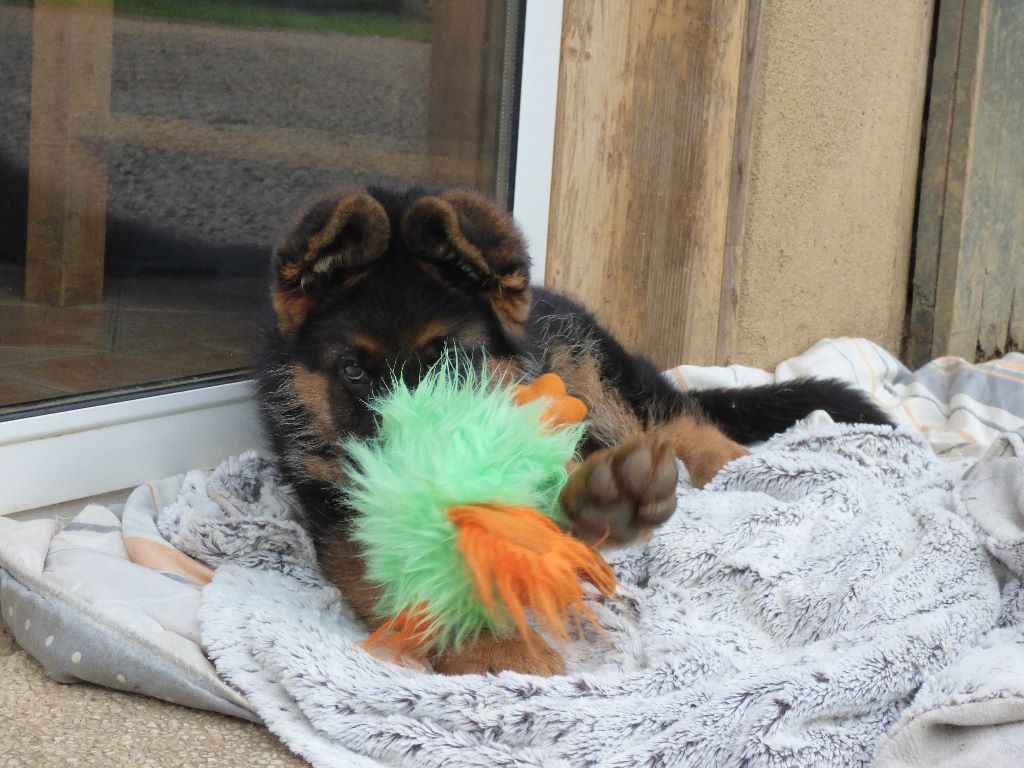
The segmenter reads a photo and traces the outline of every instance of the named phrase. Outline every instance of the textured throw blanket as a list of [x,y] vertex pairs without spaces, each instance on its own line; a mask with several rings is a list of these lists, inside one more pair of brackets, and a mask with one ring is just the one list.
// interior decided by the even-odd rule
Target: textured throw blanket
[[[881,348],[863,339],[828,339],[774,369],[678,367],[669,373],[683,387],[755,385],[802,375],[838,376],[865,389],[902,427],[922,434],[947,469],[965,481],[954,486],[915,441],[901,434],[824,432],[810,438],[805,430],[828,422],[821,414],[726,471],[708,493],[684,491],[679,515],[643,549],[613,556],[627,585],[622,603],[600,608],[606,640],[579,644],[569,680],[447,680],[376,662],[351,645],[361,635],[334,593],[312,573],[310,547],[290,517],[291,498],[265,463],[251,456],[141,485],[120,505],[89,505],[62,529],[52,518],[18,522],[0,516],[0,612],[8,632],[59,681],[92,683],[267,722],[287,744],[319,766],[472,764],[617,765],[654,754],[653,764],[741,765],[802,764],[821,766],[869,763],[875,768],[1019,766],[1024,743],[1024,354],[980,364],[945,357],[911,373]],[[210,585],[211,571],[172,547],[169,539],[220,569]],[[220,669],[246,696],[224,683],[204,654],[208,643]],[[975,553],[935,557],[942,545]],[[957,518],[967,522],[974,538],[957,533]],[[1002,588],[997,615],[991,607],[996,583]],[[850,440],[863,442],[855,460],[847,449]]]
[[[781,435],[755,454],[730,464],[703,493],[682,486],[678,512],[645,545],[609,556],[622,580],[621,601],[599,604],[594,611],[605,631],[570,648],[569,676],[547,679],[517,675],[446,677],[378,661],[355,644],[365,636],[334,589],[322,582],[311,565],[312,549],[283,509],[274,473],[254,453],[189,478],[177,502],[157,521],[173,545],[219,568],[204,592],[199,614],[202,641],[221,676],[239,689],[264,722],[288,745],[318,767],[401,765],[447,766],[870,766],[880,738],[899,720],[926,679],[941,701],[942,671],[981,646],[1020,647],[1024,608],[1017,577],[1024,568],[1024,543],[985,531],[966,514],[953,477],[920,437],[886,428],[829,426],[815,432]],[[986,547],[1016,573],[1002,595]]]

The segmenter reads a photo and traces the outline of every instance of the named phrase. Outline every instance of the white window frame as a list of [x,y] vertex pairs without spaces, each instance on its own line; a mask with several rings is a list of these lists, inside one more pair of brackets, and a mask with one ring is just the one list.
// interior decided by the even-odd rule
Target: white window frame
[[563,9],[563,0],[533,0],[527,2],[525,23],[513,210],[513,215],[524,232],[531,253],[533,282],[540,285],[545,282],[549,211],[553,166]]
[[[250,381],[240,381],[83,407],[0,422],[0,516],[129,488],[147,481],[167,477],[195,468],[211,468],[224,458],[250,448],[265,449]],[[529,0],[526,5],[513,212],[530,245],[535,283],[543,283],[545,273],[563,6],[562,0]]]

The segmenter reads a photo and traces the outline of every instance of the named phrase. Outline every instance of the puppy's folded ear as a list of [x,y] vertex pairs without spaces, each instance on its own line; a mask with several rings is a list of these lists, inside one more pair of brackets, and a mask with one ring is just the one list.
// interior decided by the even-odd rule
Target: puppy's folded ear
[[353,190],[339,190],[330,193],[314,203],[302,214],[275,252],[273,266],[274,279],[273,302],[282,336],[291,338],[300,328],[313,304],[327,289],[343,287],[358,280],[389,246],[390,230],[387,214],[381,204],[368,194]]
[[524,334],[530,302],[529,281],[529,259],[522,237],[508,215],[483,197],[473,192],[459,190],[421,198],[406,209],[401,228],[404,243],[411,253],[425,262],[438,278],[457,289],[480,295],[488,302],[506,331],[520,337]]

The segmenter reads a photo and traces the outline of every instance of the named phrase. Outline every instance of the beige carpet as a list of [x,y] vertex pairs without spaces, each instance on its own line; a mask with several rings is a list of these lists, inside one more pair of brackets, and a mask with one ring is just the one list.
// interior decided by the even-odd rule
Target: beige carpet
[[295,757],[262,727],[217,714],[195,710],[85,684],[62,685],[47,677],[41,666],[17,646],[6,630],[0,627],[0,768],[62,768],[73,766],[151,768],[201,766],[208,768],[266,767],[299,768],[307,764]]

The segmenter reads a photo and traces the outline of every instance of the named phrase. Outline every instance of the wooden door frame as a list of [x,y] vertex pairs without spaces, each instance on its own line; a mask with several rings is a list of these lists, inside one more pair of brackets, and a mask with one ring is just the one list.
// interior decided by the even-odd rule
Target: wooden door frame
[[740,259],[744,227],[753,96],[758,64],[761,0],[735,0],[704,4],[642,0],[625,4],[610,0],[565,0],[548,257],[547,284],[581,298],[620,339],[664,367],[684,361],[696,364],[728,364],[734,347]]

